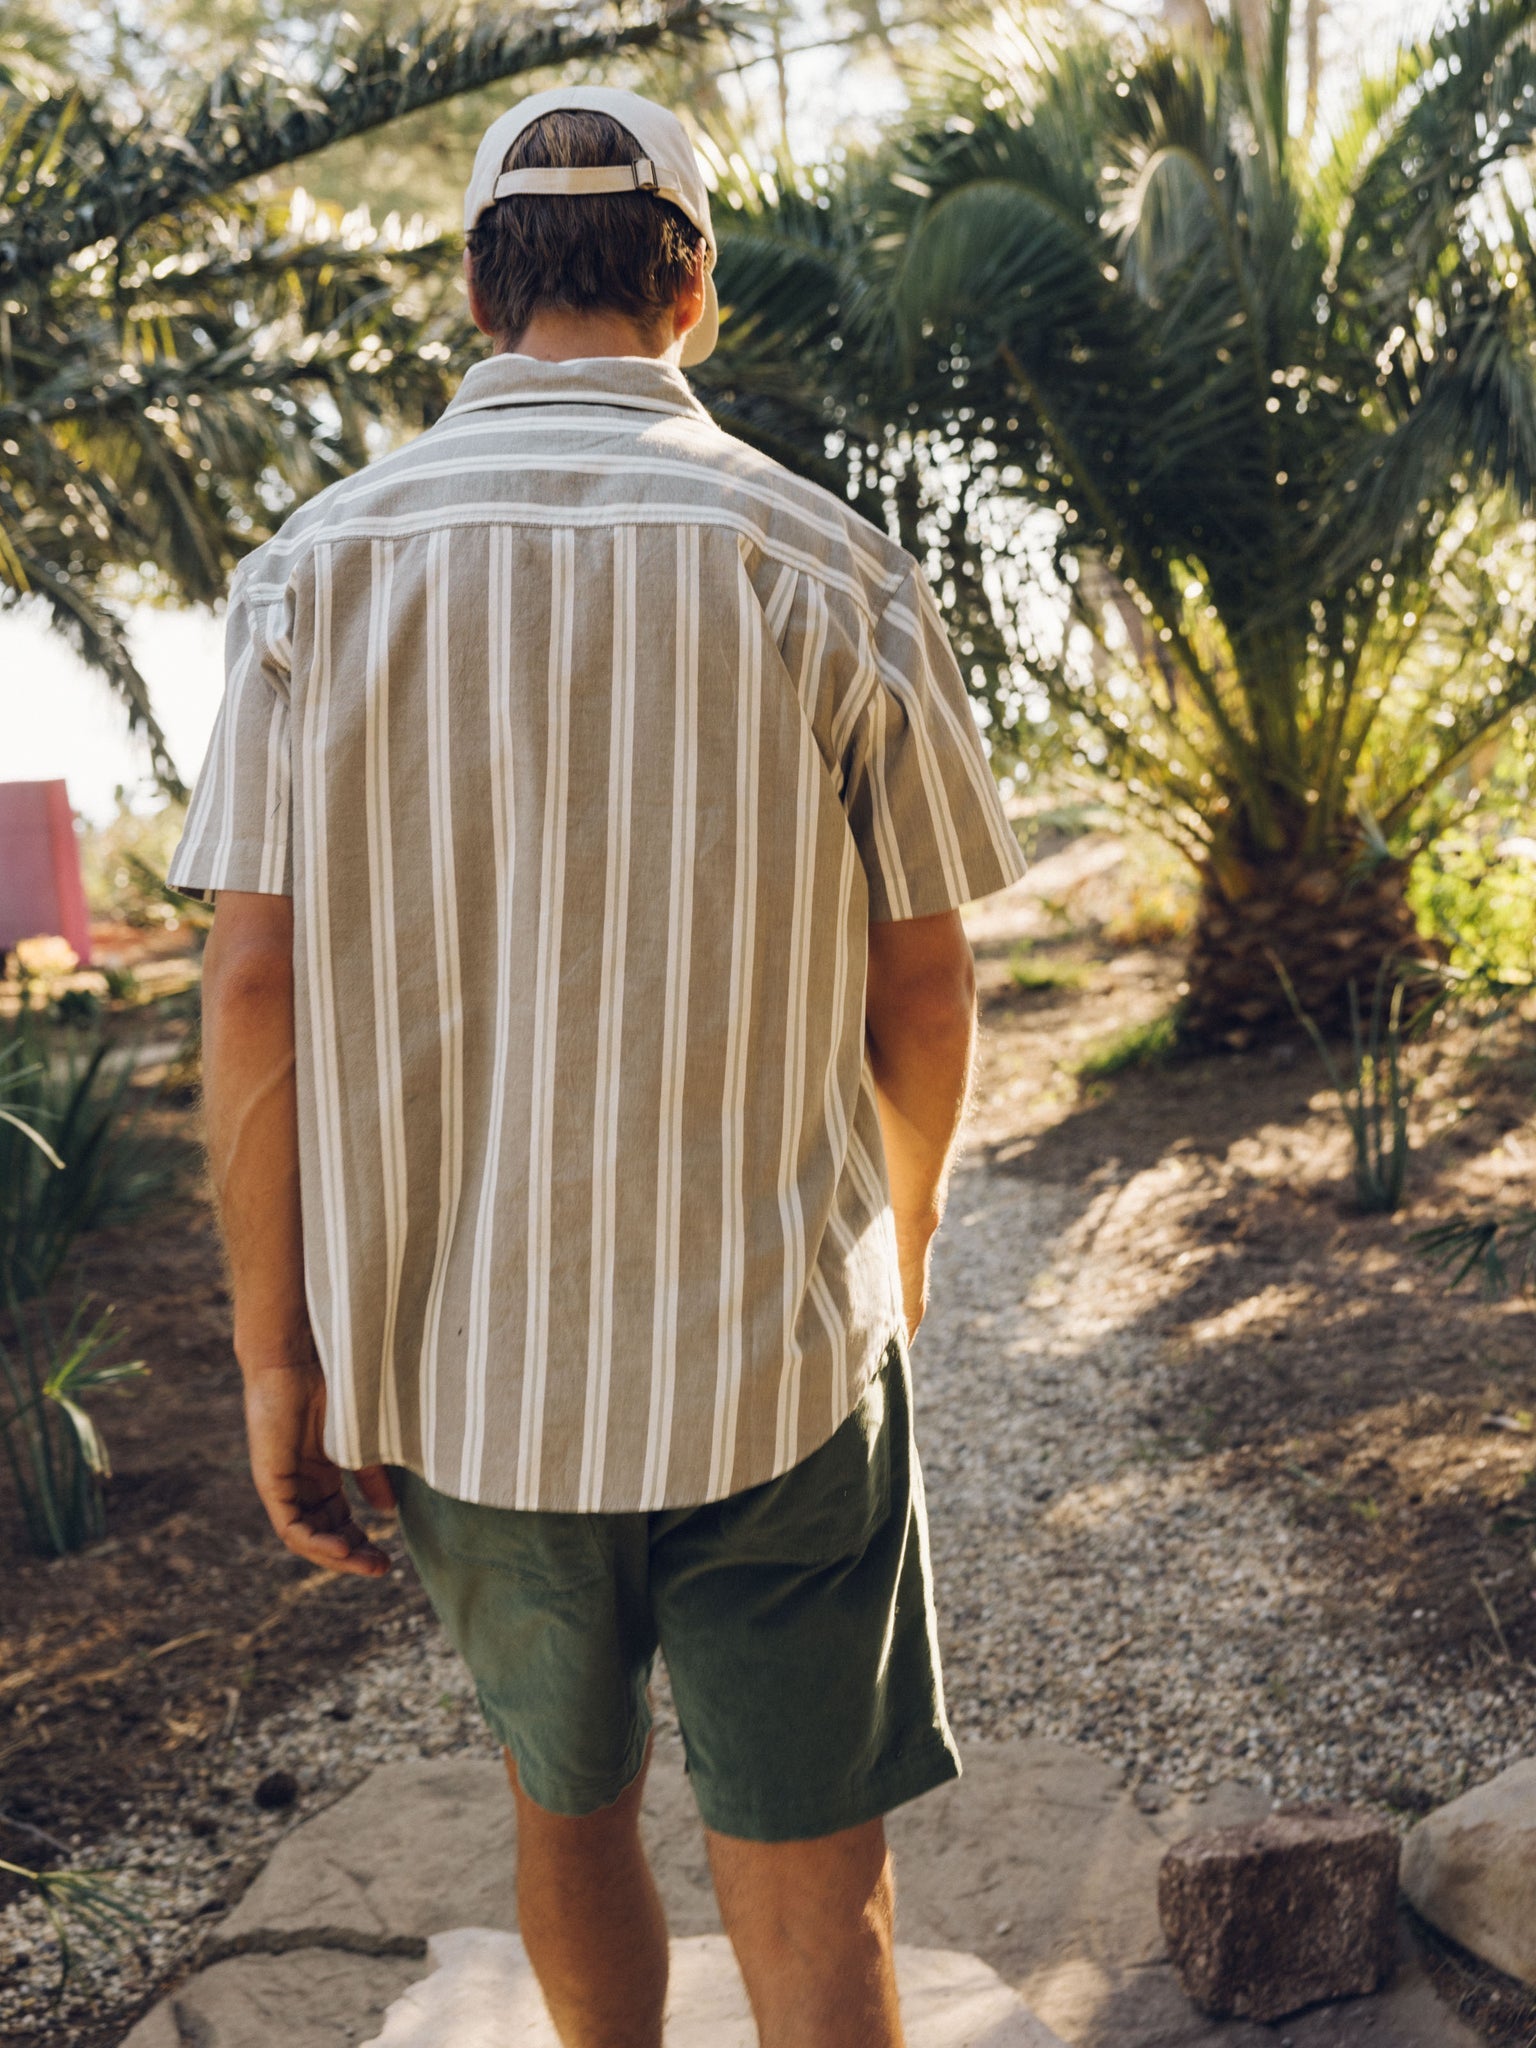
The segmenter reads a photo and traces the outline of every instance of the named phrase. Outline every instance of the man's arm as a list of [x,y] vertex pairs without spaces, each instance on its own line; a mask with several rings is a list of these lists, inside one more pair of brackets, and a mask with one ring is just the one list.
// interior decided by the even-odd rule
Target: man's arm
[[[244,1382],[246,1424],[253,1479],[276,1532],[293,1552],[329,1569],[376,1576],[390,1569],[387,1555],[370,1543],[350,1512],[341,1471],[323,1451],[325,1389],[308,1318],[303,1275],[296,1098],[292,902],[285,896],[221,890],[204,958],[202,1062],[208,1160],[232,1279],[235,1351]],[[386,1473],[373,1466],[357,1475],[365,1498],[377,1508],[393,1505]]]
[[926,1310],[929,1248],[942,1215],[948,1175],[968,1094],[976,1030],[975,980],[971,950],[957,911],[869,925],[866,1036],[888,1168],[909,1339],[914,1336]]

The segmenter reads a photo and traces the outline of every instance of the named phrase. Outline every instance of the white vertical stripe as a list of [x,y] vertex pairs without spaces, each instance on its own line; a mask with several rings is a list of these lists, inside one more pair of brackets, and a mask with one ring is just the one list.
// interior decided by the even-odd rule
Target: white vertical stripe
[[463,1164],[463,995],[459,951],[450,746],[451,681],[449,639],[452,599],[449,583],[449,532],[439,528],[428,540],[426,630],[427,769],[440,1066],[439,1203],[435,1254],[424,1319],[421,1396],[423,1461],[430,1481],[437,1477],[436,1443],[443,1306],[462,1190]]
[[864,715],[869,697],[878,687],[878,678],[868,619],[861,608],[856,615],[858,652],[855,672],[843,701],[833,716],[829,737],[833,757],[839,762],[859,722]]
[[[902,676],[892,679],[892,693],[903,708],[928,811],[933,842],[939,857],[946,893],[952,902],[964,901],[966,892],[965,866],[942,773],[936,760],[927,721],[928,706],[937,694],[924,658],[921,681]],[[883,756],[876,768],[884,784],[886,763]]]
[[[829,1225],[846,1261],[851,1256],[854,1242],[836,1204],[846,1167],[848,1143],[848,1120],[842,1096],[838,1056],[850,1031],[862,1045],[864,1020],[862,995],[854,1018],[848,1019],[850,950],[856,943],[867,954],[867,929],[861,917],[855,930],[854,889],[858,865],[852,832],[844,830],[837,888],[836,949],[830,1012],[831,1041],[824,1077],[824,1124],[833,1153],[835,1173],[833,1205]],[[850,1404],[846,1333],[838,1317],[833,1348],[831,1396],[834,1425],[841,1422]]]
[[[883,1164],[877,1164],[868,1149],[856,1122],[849,1131],[848,1158],[853,1177],[871,1215],[877,1214],[889,1204],[889,1195],[884,1176]],[[876,1100],[867,1063],[861,1078],[861,1093],[868,1093],[872,1106]]]
[[465,1499],[477,1498],[484,1460],[490,1343],[493,1239],[512,1038],[512,977],[514,942],[516,816],[513,705],[513,536],[505,527],[491,527],[488,537],[488,587],[489,769],[497,942],[493,1072],[474,1244],[467,1329],[466,1411],[459,1491]]
[[[775,644],[782,642],[800,572],[786,564],[781,570],[764,612],[766,631]],[[808,716],[814,713],[814,701],[807,703],[801,698]],[[817,585],[816,594],[821,597],[824,610],[826,599]]]
[[1002,872],[1006,873],[1021,864],[1020,848],[998,797],[997,788],[973,721],[965,723],[948,701],[942,689],[935,686],[931,700],[948,728],[963,771],[970,784],[978,812],[985,823]]
[[811,934],[816,874],[817,783],[821,768],[819,751],[803,710],[813,700],[825,649],[827,618],[824,600],[811,606],[797,687],[802,713],[799,737],[787,982],[785,1057],[777,1196],[782,1235],[783,1355],[776,1414],[775,1469],[784,1470],[793,1462],[798,1441],[801,1381],[804,1359],[796,1328],[806,1289],[806,1235],[800,1176],[809,1023]]
[[850,955],[855,944],[859,947],[861,991],[867,975],[867,929],[861,920],[855,930],[853,905],[854,887],[857,871],[857,851],[851,830],[844,833],[838,883],[838,940],[834,971],[832,1007],[831,1013],[835,1047],[826,1072],[826,1115],[840,1169],[848,1144],[848,1123],[838,1072],[837,1050],[844,1041],[845,1030],[855,1030],[858,1044],[863,1045],[863,1009],[853,1021],[844,1016],[849,997]]
[[283,735],[277,763],[276,800],[272,829],[275,856],[274,861],[273,890],[291,891],[293,886],[291,834],[291,799],[293,758],[291,705],[285,700],[283,708]]
[[[227,778],[230,737],[245,676],[255,656],[249,641],[229,673],[224,694],[188,816],[183,841],[190,862],[203,866],[208,829],[214,812],[216,794],[228,802]],[[220,840],[215,837],[209,860],[216,863],[220,850]],[[218,872],[211,864],[206,871],[212,876]]]
[[671,862],[662,1027],[650,1405],[640,1508],[659,1507],[665,1495],[674,1414],[681,1228],[683,1104],[686,1071],[697,815],[700,530],[691,526],[677,528],[677,548]]
[[380,1140],[381,1202],[384,1231],[383,1318],[380,1340],[378,1422],[383,1458],[398,1463],[404,1459],[397,1382],[396,1341],[408,1213],[404,1085],[401,1044],[389,746],[390,704],[389,642],[395,549],[392,541],[374,540],[370,553],[369,622],[364,674],[365,816],[368,862],[372,982]]
[[286,833],[279,831],[280,794],[288,724],[287,705],[284,699],[274,694],[268,725],[265,780],[262,819],[263,834],[258,887],[264,893],[278,893],[283,877]]
[[827,1380],[832,1428],[836,1428],[846,1416],[849,1404],[842,1399],[847,1380],[847,1335],[825,1276],[818,1265],[812,1267],[807,1280],[807,1293],[816,1309],[826,1335],[830,1365]]
[[215,863],[216,887],[228,886],[227,878],[239,827],[237,800],[241,720],[243,716],[246,684],[253,663],[248,659],[240,664],[231,678],[224,708],[227,714],[223,728],[224,757],[220,767],[219,779],[223,802]]
[[948,729],[958,759],[1004,872],[1020,861],[1019,847],[997,796],[996,785],[966,696],[963,678],[959,678],[960,706],[952,701],[950,691],[935,673],[928,652],[929,637],[934,635],[947,652],[948,640],[930,589],[919,575],[912,578],[914,605],[912,613],[895,599],[887,606],[886,617],[909,633],[916,645],[921,674],[929,686],[925,696]]
[[743,1365],[746,1220],[743,1180],[748,1049],[757,899],[757,830],[762,668],[762,619],[744,560],[738,558],[737,757],[735,791],[736,831],[731,963],[726,1016],[727,1037],[723,1112],[722,1225],[716,1390],[708,1493],[713,1498],[728,1491],[734,1458]]
[[543,1415],[548,1359],[552,1235],[555,1059],[565,875],[575,591],[575,530],[561,527],[552,532],[546,777],[540,883],[533,1042],[530,1061],[530,1150],[528,1184],[527,1312],[515,1506],[530,1509],[538,1504],[542,1451]]
[[636,532],[630,525],[613,532],[612,692],[609,713],[609,769],[606,838],[606,866],[598,1001],[596,1082],[593,1107],[592,1222],[590,1245],[587,1372],[578,1506],[590,1512],[601,1503],[613,1365],[614,1269],[618,1237],[619,1112],[630,867],[636,666]]
[[885,766],[887,701],[884,691],[877,686],[872,698],[868,722],[869,732],[866,774],[870,798],[875,850],[890,911],[897,920],[911,916],[911,903],[896,834],[890,812],[884,770]]
[[314,644],[304,722],[304,770],[306,801],[306,895],[305,940],[311,1010],[311,1033],[324,1236],[328,1271],[324,1291],[310,1291],[317,1338],[326,1329],[329,1355],[324,1357],[329,1416],[336,1416],[333,1439],[339,1463],[356,1465],[362,1456],[355,1365],[351,1352],[350,1287],[339,1064],[339,1042],[330,919],[328,792],[325,779],[332,673],[333,548],[323,543],[316,548]]

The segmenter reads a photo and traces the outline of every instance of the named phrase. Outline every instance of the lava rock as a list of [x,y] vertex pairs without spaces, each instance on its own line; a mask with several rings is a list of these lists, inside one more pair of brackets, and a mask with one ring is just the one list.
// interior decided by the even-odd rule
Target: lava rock
[[1422,1917],[1456,1942],[1511,1977],[1536,1986],[1536,1760],[1521,1762],[1429,1814],[1412,1829],[1403,1847],[1403,1890]]
[[1339,1805],[1283,1808],[1252,1825],[1199,1832],[1173,1845],[1159,1869],[1158,1900],[1161,1923],[1181,1982],[1191,2000],[1213,2017],[1244,2017],[1268,2023],[1320,2002],[1375,1992],[1394,1961],[1399,1843],[1390,1825]]
[[273,1811],[291,1806],[297,1797],[299,1788],[297,1780],[291,1772],[279,1769],[263,1777],[256,1786],[253,1797],[256,1805],[264,1810]]

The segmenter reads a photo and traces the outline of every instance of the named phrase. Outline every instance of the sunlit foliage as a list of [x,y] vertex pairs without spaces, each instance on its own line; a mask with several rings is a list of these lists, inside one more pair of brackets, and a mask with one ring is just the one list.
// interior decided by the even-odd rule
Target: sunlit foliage
[[204,601],[221,595],[237,557],[271,532],[289,506],[366,459],[372,428],[410,429],[437,415],[473,344],[456,281],[457,245],[419,223],[317,207],[300,192],[272,198],[262,184],[323,149],[479,86],[704,32],[703,0],[672,5],[441,14],[411,25],[361,32],[346,17],[286,45],[260,44],[202,88],[165,87],[157,104],[138,106],[119,78],[102,85],[58,75],[59,48],[44,67],[0,69],[0,607],[36,595],[86,659],[110,678],[146,735],[162,781],[180,787],[125,633],[125,605],[139,595]]
[[1231,26],[1148,44],[1053,33],[1035,14],[990,23],[957,57],[940,101],[879,164],[836,169],[826,186],[749,209],[752,265],[772,272],[765,291],[732,254],[752,347],[730,353],[737,406],[767,405],[789,427],[788,361],[807,417],[873,454],[889,499],[923,468],[944,541],[939,573],[1004,745],[1043,727],[1197,863],[1204,883],[1187,1016],[1199,1029],[1231,1036],[1281,1010],[1275,952],[1309,1005],[1327,1006],[1414,931],[1403,897],[1404,859],[1469,793],[1468,766],[1536,687],[1528,513],[1536,490],[1529,156],[1536,131],[1536,0],[1470,5],[1363,91],[1355,117],[1322,155],[1293,133],[1288,5],[1252,8],[1268,33],[1250,42]]

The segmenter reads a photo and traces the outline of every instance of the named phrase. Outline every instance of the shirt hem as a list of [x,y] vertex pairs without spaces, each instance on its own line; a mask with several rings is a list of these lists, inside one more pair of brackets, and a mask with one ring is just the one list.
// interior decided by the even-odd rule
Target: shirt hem
[[[354,1471],[377,1465],[392,1465],[410,1472],[441,1495],[467,1504],[516,1512],[605,1515],[609,1516],[672,1512],[704,1507],[779,1478],[821,1450],[854,1411],[877,1373],[892,1343],[904,1338],[904,1327],[897,1320],[872,1345],[868,1359],[849,1382],[846,1403],[815,1442],[801,1448],[789,1462],[739,1479],[733,1475],[730,1485],[720,1490],[674,1496],[670,1491],[662,1499],[643,1503],[605,1501],[596,1508],[584,1507],[575,1499],[542,1496],[530,1502],[461,1493],[454,1484],[445,1485],[418,1461],[404,1455],[387,1455],[378,1441],[365,1442],[355,1458],[342,1458],[340,1445],[327,1441],[324,1451],[344,1470]],[[322,1365],[329,1391],[333,1381],[322,1355]],[[335,1413],[338,1405],[334,1399],[328,1401],[328,1414]]]

